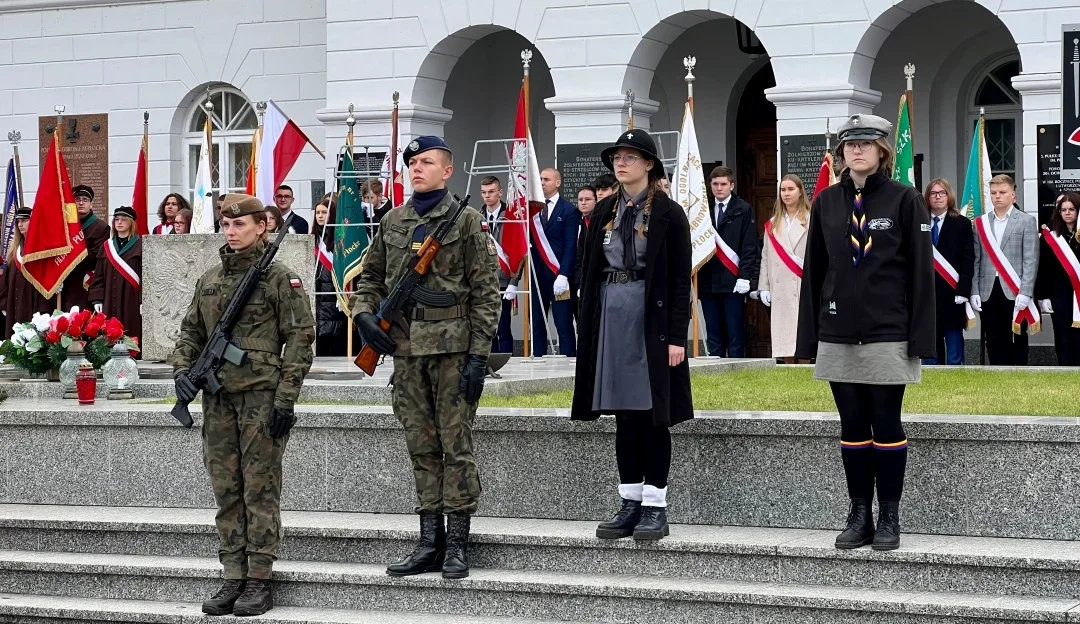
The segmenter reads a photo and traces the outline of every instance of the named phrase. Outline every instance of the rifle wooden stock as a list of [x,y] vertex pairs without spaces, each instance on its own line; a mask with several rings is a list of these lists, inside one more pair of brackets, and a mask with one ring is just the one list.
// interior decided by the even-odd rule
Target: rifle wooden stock
[[[354,364],[362,370],[367,376],[373,376],[381,355],[370,346],[366,342],[360,352],[354,360]],[[379,319],[380,328],[385,332],[389,333],[392,324],[383,319]]]

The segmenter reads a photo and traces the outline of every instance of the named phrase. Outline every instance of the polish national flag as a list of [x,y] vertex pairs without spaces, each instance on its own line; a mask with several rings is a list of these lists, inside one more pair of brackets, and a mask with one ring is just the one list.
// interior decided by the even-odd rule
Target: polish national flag
[[[527,122],[525,106],[525,85],[523,85],[519,97],[514,136],[515,140],[511,155],[511,171],[507,201],[506,222],[503,226],[500,243],[506,256],[505,261],[509,268],[508,275],[517,273],[523,260],[528,253],[527,220],[531,219],[545,204],[540,183],[540,177],[533,143]],[[534,236],[538,234],[546,240],[541,227],[539,232],[534,232]]]
[[265,204],[273,204],[275,191],[283,182],[305,146],[310,140],[293,121],[288,118],[272,100],[268,100],[261,137],[258,148],[256,173],[256,196]]

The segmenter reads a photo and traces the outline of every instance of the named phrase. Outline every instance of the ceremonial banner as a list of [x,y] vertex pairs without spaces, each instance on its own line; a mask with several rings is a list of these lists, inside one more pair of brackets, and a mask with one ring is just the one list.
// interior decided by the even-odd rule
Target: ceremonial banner
[[708,194],[704,176],[691,106],[689,100],[685,105],[677,158],[675,183],[672,187],[672,199],[684,208],[690,225],[691,255],[692,273],[695,273],[710,260],[717,251],[714,242],[715,230],[710,216]]
[[[507,222],[503,224],[501,245],[507,258],[506,261],[512,272],[516,274],[528,252],[527,226],[526,220],[531,217],[536,217],[533,221],[534,232],[538,229],[545,242],[546,236],[539,225],[538,210],[545,206],[540,180],[540,175],[530,131],[527,126],[525,103],[525,85],[520,91],[516,117],[513,150],[511,154],[511,178],[509,182],[506,216]],[[554,273],[558,272],[558,264],[556,259]],[[550,269],[553,264],[546,262]],[[550,244],[546,249],[550,253]]]
[[893,174],[894,180],[913,187],[915,186],[914,168],[914,156],[912,142],[910,108],[908,104],[907,94],[901,96],[895,134],[895,164]]
[[811,201],[812,202],[822,190],[836,183],[837,179],[835,173],[832,152],[826,149],[822,163],[819,170]]
[[136,233],[141,236],[149,234],[148,196],[149,192],[147,172],[148,162],[148,136],[144,133],[142,144],[138,160],[133,192],[132,207],[137,217],[136,222]]
[[989,183],[993,176],[985,140],[985,121],[982,115],[977,120],[967,167],[967,171],[961,197],[960,208],[961,214],[973,218],[979,217],[987,212],[988,207],[992,206],[990,195]]
[[0,267],[6,261],[8,249],[13,236],[15,225],[15,213],[20,204],[20,197],[16,172],[15,158],[11,158],[7,167],[5,199],[3,213],[2,245],[0,245]]
[[27,280],[46,298],[54,296],[72,270],[85,258],[87,253],[85,240],[79,219],[66,166],[57,145],[57,136],[54,132],[46,157],[41,165],[41,176],[21,255],[22,271]]
[[368,228],[359,225],[365,223],[365,213],[355,175],[355,168],[351,143],[343,157],[337,201],[337,212],[338,224],[346,227],[334,227],[334,244],[332,266],[333,280],[341,308],[351,318],[349,303],[350,293],[353,289],[352,281],[361,273],[363,256],[369,244]]
[[196,234],[213,232],[216,219],[210,160],[212,152],[212,145],[210,140],[211,124],[210,116],[207,116],[200,151],[199,163],[195,183],[192,210],[193,214],[190,232]]
[[258,152],[255,156],[257,160],[256,169],[256,195],[265,205],[272,204],[277,187],[281,185],[302,151],[310,140],[292,120],[288,118],[272,100],[268,100]]

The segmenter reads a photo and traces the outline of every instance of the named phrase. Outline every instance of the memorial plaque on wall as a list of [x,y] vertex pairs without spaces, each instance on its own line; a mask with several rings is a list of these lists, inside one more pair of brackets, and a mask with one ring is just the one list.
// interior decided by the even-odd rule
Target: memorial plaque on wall
[[1052,217],[1054,204],[1058,195],[1065,192],[1080,192],[1080,179],[1062,179],[1060,174],[1061,170],[1060,163],[1061,150],[1060,146],[1061,128],[1059,124],[1037,125],[1038,204],[1038,216],[1040,224],[1049,224]]
[[1067,25],[1062,26],[1062,102],[1061,115],[1064,137],[1059,146],[1059,158],[1062,163],[1060,177],[1067,179],[1080,179],[1080,24]]
[[781,177],[790,174],[796,175],[803,181],[807,197],[813,197],[817,178],[825,154],[825,137],[819,133],[814,135],[800,135],[784,136],[780,138],[781,168]]
[[[107,221],[110,204],[109,193],[108,120],[108,114],[63,115],[60,131],[61,151],[73,186],[85,184],[94,189],[95,197],[94,203],[96,216]],[[55,115],[39,116],[39,162],[43,162],[47,155],[51,140],[51,135],[58,121]],[[120,201],[130,203],[130,196]]]
[[559,194],[576,206],[577,202],[577,192],[582,186],[591,185],[597,177],[610,171],[602,162],[600,157],[601,151],[609,144],[603,143],[589,143],[585,144],[568,144],[558,145],[556,150],[557,168],[560,172],[562,177],[562,183]]

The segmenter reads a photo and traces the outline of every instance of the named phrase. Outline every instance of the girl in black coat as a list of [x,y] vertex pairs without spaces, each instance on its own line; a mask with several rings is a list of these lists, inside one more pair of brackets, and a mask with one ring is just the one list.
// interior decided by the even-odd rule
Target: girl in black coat
[[[346,356],[347,338],[347,319],[345,314],[341,311],[332,273],[320,261],[316,261],[316,306],[315,310],[317,335],[316,344],[316,354],[321,357]],[[326,226],[335,222],[336,205],[329,193],[315,209],[315,225],[312,230],[317,250],[321,241],[329,251],[334,249],[334,228]]]
[[[1080,330],[1074,318],[1075,299],[1077,295],[1070,277],[1059,258],[1046,241],[1048,234],[1044,232],[1040,246],[1041,256],[1035,290],[1035,295],[1043,312],[1052,315],[1055,338],[1055,348],[1060,366],[1080,366]],[[1077,226],[1080,207],[1080,193],[1070,192],[1058,198],[1050,227],[1068,246],[1074,256],[1080,260],[1080,231]]]
[[666,496],[671,457],[669,427],[693,417],[689,370],[685,354],[691,290],[691,251],[688,220],[682,208],[658,189],[663,170],[652,138],[642,130],[625,132],[615,144],[602,152],[602,161],[619,177],[620,192],[598,203],[588,229],[583,260],[577,360],[572,420],[595,420],[602,414],[616,415],[616,449],[622,506],[612,519],[598,526],[597,537],[609,539],[632,536],[638,540],[658,540],[667,535]]
[[[936,357],[924,360],[923,364],[950,365],[963,365],[965,348],[964,331],[968,326],[970,306],[969,301],[974,273],[975,245],[972,222],[958,212],[955,195],[949,182],[943,178],[936,178],[925,187],[924,199],[930,211],[931,239],[934,246],[947,265],[943,265],[943,271],[950,275],[948,280],[939,273],[935,279],[936,336],[935,340]],[[956,276],[954,287],[952,275]]]

